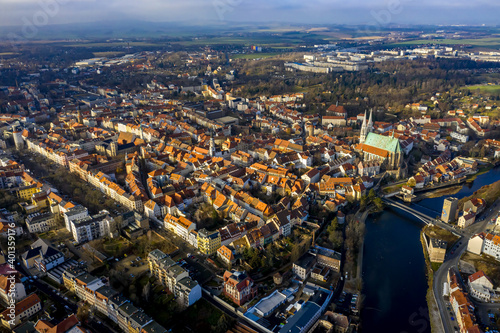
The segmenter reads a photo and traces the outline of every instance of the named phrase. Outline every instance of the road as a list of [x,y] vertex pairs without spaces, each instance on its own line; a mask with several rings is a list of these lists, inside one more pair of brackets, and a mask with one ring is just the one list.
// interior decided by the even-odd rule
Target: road
[[[498,199],[487,211],[480,215],[483,220],[471,225],[462,232],[463,236],[458,241],[452,250],[445,256],[445,261],[434,274],[433,285],[433,291],[437,302],[444,328],[445,333],[454,333],[458,324],[454,321],[451,320],[450,311],[446,310],[448,306],[444,299],[443,294],[444,283],[447,279],[448,272],[451,268],[455,269],[459,276],[458,264],[463,253],[467,247],[468,241],[472,235],[481,232],[485,230],[489,221],[497,215],[500,202]],[[494,309],[500,309],[500,304],[487,304],[483,303],[479,305]]]

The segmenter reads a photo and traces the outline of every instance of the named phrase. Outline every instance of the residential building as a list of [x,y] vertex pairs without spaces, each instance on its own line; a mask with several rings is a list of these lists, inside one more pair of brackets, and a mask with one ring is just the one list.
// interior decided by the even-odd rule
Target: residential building
[[46,213],[37,213],[29,215],[28,216],[25,221],[27,226],[30,233],[43,233],[48,231],[57,226],[56,216],[50,212]]
[[219,231],[208,232],[205,228],[198,231],[197,242],[198,240],[198,250],[202,253],[207,255],[211,255],[215,253],[219,249],[221,245],[221,237]]
[[12,329],[16,326],[38,313],[42,310],[42,304],[40,299],[37,294],[32,294],[20,301],[21,302],[16,303],[14,313],[10,313],[10,309],[7,309],[0,314],[0,318],[3,326],[4,326],[8,329]]
[[298,261],[293,263],[293,267],[292,269],[294,274],[298,276],[301,280],[305,280],[309,275],[316,261],[316,256],[315,256],[308,252],[309,253],[305,253],[302,257],[300,257]]
[[201,288],[198,283],[190,278],[188,273],[185,269],[178,265],[167,255],[157,249],[148,253],[148,259],[151,275],[157,278],[160,283],[168,288],[168,290],[176,296],[179,303],[182,307],[187,307],[193,304],[201,298]]
[[230,298],[233,302],[239,306],[241,306],[255,297],[257,293],[257,288],[252,279],[244,272],[239,272],[234,270],[232,271],[225,271],[223,278],[224,281],[223,288],[224,295]]
[[468,287],[470,295],[474,298],[484,302],[490,302],[491,296],[494,292],[493,291],[493,285],[490,279],[481,270],[473,274],[468,277]]

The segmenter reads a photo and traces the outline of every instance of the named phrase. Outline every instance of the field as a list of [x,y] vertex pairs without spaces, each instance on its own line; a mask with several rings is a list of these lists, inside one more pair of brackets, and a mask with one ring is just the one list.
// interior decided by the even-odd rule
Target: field
[[427,44],[448,45],[470,45],[478,47],[496,48],[500,48],[500,38],[493,38],[468,39],[437,39],[419,40],[407,41],[399,43],[393,44],[388,45],[390,46],[396,46],[419,45]]
[[468,86],[465,88],[471,91],[475,91],[478,89],[482,92],[491,93],[495,94],[500,93],[500,85],[471,85],[473,86]]

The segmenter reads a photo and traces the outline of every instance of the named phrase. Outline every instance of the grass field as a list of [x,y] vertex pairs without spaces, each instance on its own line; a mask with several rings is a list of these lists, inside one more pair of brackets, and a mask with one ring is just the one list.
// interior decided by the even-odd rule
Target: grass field
[[255,53],[253,54],[235,54],[230,56],[230,58],[235,59],[249,59],[247,60],[255,59],[259,59],[272,57],[277,55],[281,53]]
[[472,91],[476,91],[478,88],[481,92],[494,93],[500,93],[500,85],[474,85],[470,86],[468,86],[465,88]]
[[419,40],[407,41],[399,43],[393,44],[388,45],[391,46],[398,46],[417,45],[427,44],[450,45],[465,45],[463,44],[481,47],[496,48],[500,48],[500,38],[481,38],[479,39],[437,39]]

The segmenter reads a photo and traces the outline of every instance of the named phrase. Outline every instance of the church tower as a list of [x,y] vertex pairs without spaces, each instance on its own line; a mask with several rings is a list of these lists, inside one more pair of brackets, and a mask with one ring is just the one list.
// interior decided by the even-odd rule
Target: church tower
[[370,116],[368,121],[367,123],[366,116],[366,110],[364,116],[361,130],[360,135],[360,143],[364,143],[368,134],[372,132],[373,128],[372,114],[372,110],[370,110]]
[[367,135],[368,134],[367,131],[366,113],[366,110],[363,118],[362,127],[363,128],[361,128],[359,141],[360,143],[364,143]]
[[369,120],[367,124],[367,134],[371,132],[372,132],[373,128],[372,113],[372,109],[370,109],[370,115]]

